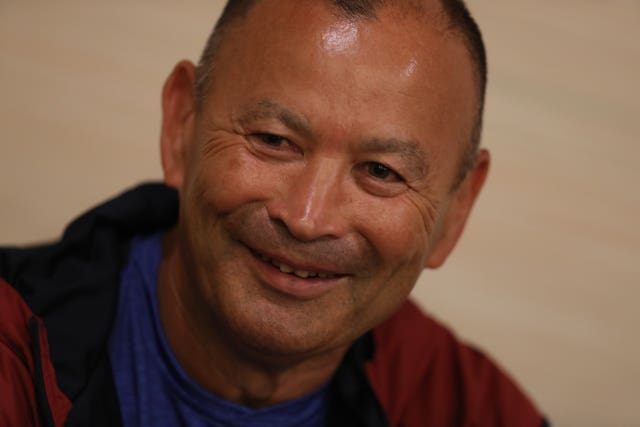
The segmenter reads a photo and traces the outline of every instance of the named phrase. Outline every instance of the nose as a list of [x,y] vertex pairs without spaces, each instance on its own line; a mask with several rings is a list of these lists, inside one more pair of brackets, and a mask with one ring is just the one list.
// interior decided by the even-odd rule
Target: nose
[[272,219],[281,221],[291,234],[296,238],[302,241],[310,241],[325,237],[339,237],[347,231],[347,221],[343,215],[345,202],[341,189],[341,175],[339,166],[335,160],[326,159],[307,164],[301,168],[299,172],[283,177],[278,195],[268,202],[267,211]]

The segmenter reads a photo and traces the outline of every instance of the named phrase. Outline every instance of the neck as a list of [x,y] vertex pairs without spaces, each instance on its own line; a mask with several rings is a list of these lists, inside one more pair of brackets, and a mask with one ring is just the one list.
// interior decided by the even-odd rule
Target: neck
[[167,234],[163,242],[163,252],[158,281],[158,293],[161,322],[169,344],[178,361],[190,377],[204,388],[226,400],[251,407],[264,407],[300,397],[320,387],[331,379],[347,348],[340,348],[325,354],[309,356],[289,356],[271,354],[265,349],[255,349],[248,343],[237,342],[231,334],[225,333],[225,328],[207,308],[200,297],[194,293],[190,278],[178,249],[175,231]]

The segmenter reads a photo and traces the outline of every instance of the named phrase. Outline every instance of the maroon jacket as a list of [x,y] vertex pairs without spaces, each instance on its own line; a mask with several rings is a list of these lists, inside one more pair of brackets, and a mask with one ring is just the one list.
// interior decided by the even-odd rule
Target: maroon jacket
[[[120,271],[127,259],[129,242],[133,236],[152,233],[171,227],[177,218],[177,194],[159,183],[141,186],[85,214],[71,224],[60,241],[50,245],[22,249],[14,248],[0,249],[0,426],[121,426],[118,402],[107,353],[106,344],[116,307]],[[444,327],[424,314],[408,300],[392,317],[356,341],[349,350],[331,381],[327,424],[331,426],[461,426],[470,427],[491,426],[538,427],[547,425],[542,416],[516,385],[483,354],[461,343]]]

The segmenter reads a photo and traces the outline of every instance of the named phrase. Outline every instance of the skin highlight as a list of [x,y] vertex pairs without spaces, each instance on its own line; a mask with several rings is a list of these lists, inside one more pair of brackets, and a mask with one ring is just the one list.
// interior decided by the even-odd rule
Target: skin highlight
[[[257,408],[299,397],[328,381],[352,341],[393,313],[409,294],[423,268],[441,266],[456,242],[488,170],[488,153],[481,151],[473,168],[454,192],[449,191],[475,114],[473,71],[465,46],[437,29],[428,30],[414,20],[381,9],[377,20],[357,22],[355,31],[324,4],[266,0],[255,6],[243,21],[229,29],[220,48],[210,89],[200,111],[196,109],[194,64],[181,61],[166,81],[163,93],[162,157],[166,183],[179,191],[181,203],[179,225],[165,236],[159,282],[160,313],[167,339],[187,373],[208,390],[229,400]],[[335,44],[323,45],[323,36],[338,28],[347,28],[348,47],[336,53]],[[323,273],[328,278],[303,278],[281,272],[275,265],[285,264],[297,270]]]

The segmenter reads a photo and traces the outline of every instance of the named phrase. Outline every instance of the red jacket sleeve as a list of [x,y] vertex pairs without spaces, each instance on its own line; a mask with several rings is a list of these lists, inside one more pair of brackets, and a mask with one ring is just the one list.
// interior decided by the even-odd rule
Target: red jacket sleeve
[[374,330],[375,352],[374,358],[367,366],[367,372],[371,383],[388,417],[390,426],[402,426],[406,427],[431,425],[438,426],[496,426],[541,427],[544,418],[513,381],[482,353],[460,342],[444,327],[424,314],[408,300],[395,315]]
[[[70,402],[59,389],[56,382],[54,369],[49,357],[49,349],[45,329],[41,320],[35,317],[18,293],[0,278],[0,426],[42,426],[42,416],[47,418],[56,427],[62,427],[71,406]],[[33,349],[37,349],[38,354],[34,355]]]

